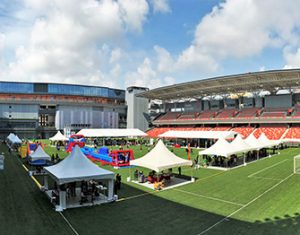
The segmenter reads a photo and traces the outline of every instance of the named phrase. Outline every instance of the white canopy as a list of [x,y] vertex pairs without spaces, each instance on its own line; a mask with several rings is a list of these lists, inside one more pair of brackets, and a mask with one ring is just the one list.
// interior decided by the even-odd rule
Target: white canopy
[[159,172],[163,170],[175,167],[186,166],[190,166],[192,165],[192,161],[183,159],[179,157],[178,157],[167,148],[164,144],[162,140],[159,140],[155,147],[148,153],[144,156],[138,159],[134,160],[133,159],[130,163],[131,165],[143,167],[154,170],[154,171]]
[[144,132],[138,129],[82,129],[76,134],[80,134],[85,136],[86,137],[128,137],[135,136],[133,137],[142,136],[146,136],[148,135]]
[[268,147],[265,143],[263,143],[257,139],[256,138],[253,134],[250,134],[244,141],[249,145],[255,149],[257,150],[260,149]]
[[280,141],[284,143],[290,142],[295,143],[300,143],[300,139],[298,138],[285,138]]
[[42,146],[38,145],[37,149],[29,156],[32,161],[39,160],[46,160],[50,161],[51,159],[51,157],[43,150]]
[[232,148],[228,142],[223,138],[219,138],[217,142],[207,149],[203,150],[204,151],[199,152],[199,154],[204,155],[214,155],[227,157],[231,155],[236,153],[237,151],[237,150]]
[[98,179],[114,179],[114,173],[110,171],[103,169],[99,167],[93,163],[81,152],[80,147],[76,145],[70,155],[62,161],[55,165],[43,168],[56,180],[58,184],[63,184],[76,181]]
[[69,139],[63,135],[59,130],[53,137],[49,138],[49,140],[54,141],[66,141]]
[[237,151],[236,153],[241,152],[246,152],[257,149],[253,147],[246,143],[244,139],[240,136],[242,135],[238,135],[230,144],[231,148]]
[[16,135],[15,134],[14,141],[12,142],[17,143],[22,143],[22,140]]
[[175,138],[194,139],[216,139],[225,138],[223,139],[230,138],[235,138],[233,137],[239,133],[232,131],[175,131],[171,130],[159,135],[159,137],[164,138]]
[[12,133],[10,133],[7,137],[8,140],[13,144],[18,144],[16,143],[21,144],[22,142],[17,135],[16,135]]
[[272,147],[280,144],[282,142],[279,140],[272,140],[268,139],[266,135],[263,132],[258,139],[261,143],[262,143],[267,147]]
[[14,137],[15,135],[12,133],[10,133],[7,137],[7,139],[11,141]]

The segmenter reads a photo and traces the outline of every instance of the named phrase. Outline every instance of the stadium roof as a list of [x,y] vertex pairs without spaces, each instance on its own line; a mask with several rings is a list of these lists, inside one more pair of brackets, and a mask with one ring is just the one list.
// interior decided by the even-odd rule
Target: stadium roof
[[241,93],[259,91],[274,91],[286,89],[296,88],[300,86],[300,69],[290,69],[288,70],[276,70],[241,74],[235,75],[223,76],[189,82],[153,89],[149,91],[138,94],[137,97],[144,97],[150,99],[169,100],[173,99],[194,98],[199,98],[207,96],[224,94]]

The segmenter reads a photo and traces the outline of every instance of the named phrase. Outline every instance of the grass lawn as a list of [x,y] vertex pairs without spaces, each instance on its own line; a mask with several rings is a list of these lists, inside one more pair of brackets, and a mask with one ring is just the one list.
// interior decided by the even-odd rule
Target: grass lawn
[[[195,183],[164,191],[156,192],[126,181],[126,177],[134,171],[127,169],[114,169],[109,166],[104,166],[104,168],[120,173],[123,180],[122,188],[119,192],[120,201],[114,203],[92,207],[66,210],[62,214],[79,234],[219,234],[300,234],[300,175],[293,175],[293,156],[300,154],[300,149],[290,148],[281,151],[279,155],[264,159],[230,171],[222,171],[207,169],[193,170],[192,173],[197,179]],[[15,154],[8,155],[5,146],[1,146],[1,152],[5,152],[5,170],[0,172],[0,234],[74,234],[60,213],[55,212],[44,194],[40,192],[35,184],[23,169],[22,164]],[[148,151],[147,147],[140,148],[133,147],[136,159]],[[174,153],[183,158],[188,157],[184,149],[174,149]],[[191,175],[191,168],[182,168],[182,174]],[[46,151],[51,154],[56,152],[55,148],[47,146]],[[193,150],[192,159],[196,156],[197,151]],[[59,151],[62,158],[68,154]],[[149,170],[143,169],[146,174]]]

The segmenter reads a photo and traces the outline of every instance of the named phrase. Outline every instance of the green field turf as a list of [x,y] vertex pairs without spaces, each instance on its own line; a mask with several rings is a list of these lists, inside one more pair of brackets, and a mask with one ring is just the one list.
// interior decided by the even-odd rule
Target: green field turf
[[[270,158],[266,158],[239,168],[228,171],[222,171],[207,169],[191,170],[191,168],[183,168],[182,173],[186,175],[193,174],[197,179],[195,183],[190,184],[165,191],[155,192],[132,183],[127,183],[125,179],[134,169],[114,169],[108,165],[103,167],[121,173],[123,181],[122,188],[119,192],[120,201],[99,206],[66,210],[61,214],[54,211],[53,207],[42,192],[38,188],[22,167],[22,163],[15,154],[8,155],[5,146],[1,146],[0,152],[5,152],[5,170],[0,172],[0,234],[77,234],[129,234],[266,234],[300,234],[300,175],[293,175],[293,156],[300,154],[300,149],[293,148],[281,150],[281,153]],[[142,150],[137,147],[133,147],[136,159],[147,152],[148,148],[143,146]],[[174,153],[182,157],[187,158],[185,149],[174,149]],[[48,153],[56,153],[56,148],[46,147]],[[192,159],[196,156],[197,150],[193,151]],[[62,157],[67,156],[60,151]],[[149,170],[143,169],[146,174]],[[173,173],[178,173],[176,168]],[[76,232],[71,230],[71,225]]]

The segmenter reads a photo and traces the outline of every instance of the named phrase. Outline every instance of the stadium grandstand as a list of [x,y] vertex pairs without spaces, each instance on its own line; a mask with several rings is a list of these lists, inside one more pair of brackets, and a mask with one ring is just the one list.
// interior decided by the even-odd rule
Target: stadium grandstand
[[300,140],[300,69],[291,69],[287,70],[277,70],[249,73],[211,78],[163,87],[147,91],[139,94],[138,96],[150,99],[153,105],[150,110],[152,128],[148,132],[149,136],[153,137],[157,137],[167,131],[172,130],[195,130],[199,129],[204,130],[232,130],[238,132],[245,138],[252,133],[258,138],[263,132],[269,139],[276,140],[283,139]]
[[57,130],[63,130],[66,128],[71,132],[75,132],[83,128],[122,128],[126,127],[126,117],[127,117],[125,101],[125,90],[113,89],[105,87],[64,84],[41,83],[8,82],[0,81],[0,120],[1,138],[5,137],[11,132],[17,133],[20,138],[48,138],[57,132]]

